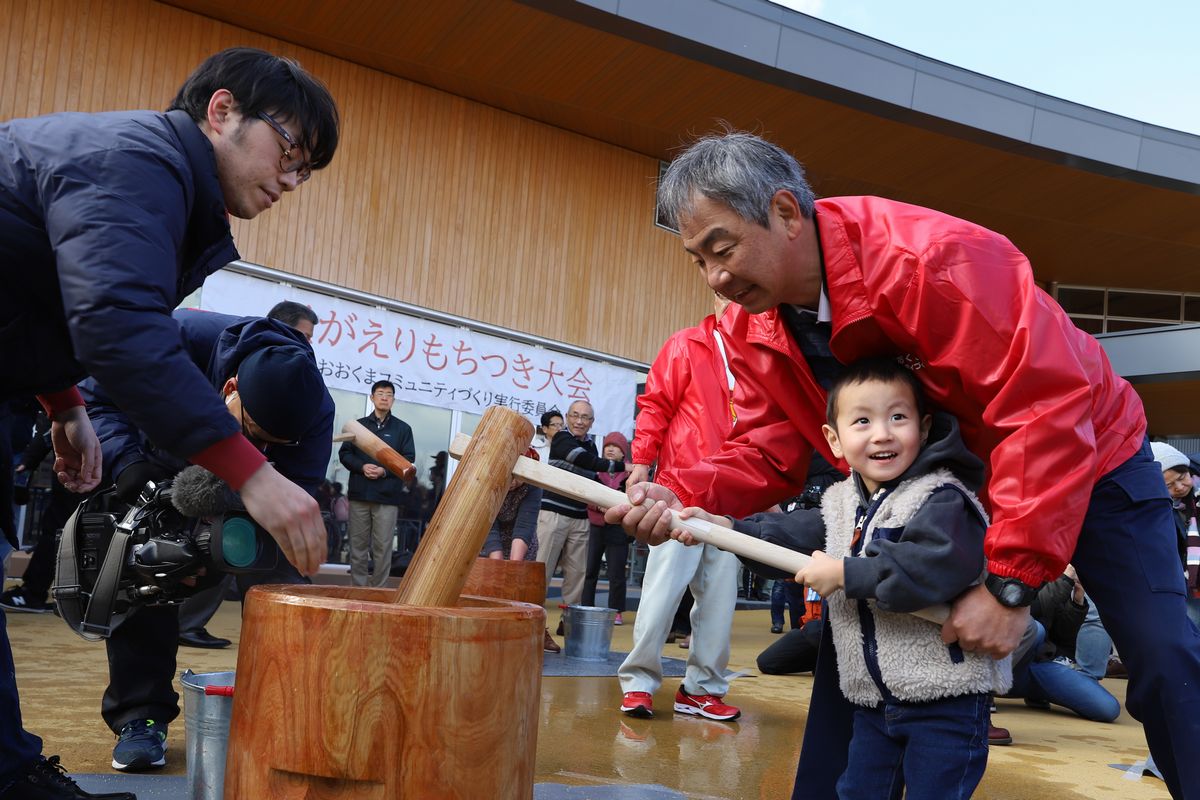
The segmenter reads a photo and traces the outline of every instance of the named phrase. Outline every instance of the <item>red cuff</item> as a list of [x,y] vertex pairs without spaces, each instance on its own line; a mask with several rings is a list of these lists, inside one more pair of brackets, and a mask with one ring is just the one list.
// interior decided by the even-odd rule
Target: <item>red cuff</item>
[[[1010,564],[993,561],[988,561],[987,568],[989,573],[1006,578],[1015,578],[1034,588],[1039,588],[1049,581],[1054,580],[1054,577],[1048,577],[1050,571],[1034,571],[1017,567]],[[1058,574],[1062,575],[1060,570]]]
[[52,421],[57,414],[75,407],[83,406],[84,402],[77,386],[72,386],[67,389],[52,393],[38,395],[37,398],[48,416]]
[[235,491],[239,491],[247,480],[267,461],[265,455],[255,447],[239,432],[208,447],[190,457],[191,462],[203,467],[221,478]]
[[700,506],[700,503],[695,502],[693,494],[685,489],[681,484],[674,480],[672,474],[668,473],[660,473],[655,476],[655,482],[672,491],[679,500],[683,507]]

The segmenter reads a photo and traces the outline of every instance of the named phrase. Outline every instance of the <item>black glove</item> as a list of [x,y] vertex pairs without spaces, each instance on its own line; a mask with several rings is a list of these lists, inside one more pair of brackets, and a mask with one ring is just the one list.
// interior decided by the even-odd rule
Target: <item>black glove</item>
[[116,496],[124,503],[131,504],[136,501],[141,491],[149,481],[159,482],[171,476],[171,472],[163,467],[148,461],[138,461],[125,468],[116,479]]

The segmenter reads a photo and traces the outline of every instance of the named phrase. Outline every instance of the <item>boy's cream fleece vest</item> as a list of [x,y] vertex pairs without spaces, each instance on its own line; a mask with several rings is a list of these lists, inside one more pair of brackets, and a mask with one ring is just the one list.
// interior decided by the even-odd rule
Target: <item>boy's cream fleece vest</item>
[[[878,609],[874,600],[866,601],[874,620],[878,663],[884,684],[899,701],[916,703],[968,694],[1009,691],[1012,682],[1010,657],[997,661],[989,656],[963,651],[963,660],[957,664],[951,659],[951,649],[941,641],[939,625],[906,613],[896,613]],[[827,598],[843,694],[856,705],[873,707],[884,699],[868,671],[858,601],[847,598],[841,589]],[[946,469],[904,481],[884,499],[863,532],[862,554],[874,537],[875,528],[902,528],[937,488],[949,484],[960,488],[984,514],[975,496]],[[832,557],[849,557],[859,499],[853,480],[846,480],[828,489],[822,500],[822,512],[826,530],[826,553]]]

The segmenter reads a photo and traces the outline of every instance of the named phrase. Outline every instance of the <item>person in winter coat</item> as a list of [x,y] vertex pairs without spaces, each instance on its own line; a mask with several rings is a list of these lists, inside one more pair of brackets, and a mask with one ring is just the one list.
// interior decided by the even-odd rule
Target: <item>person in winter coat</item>
[[[589,527],[586,504],[547,490],[543,492],[537,525],[538,552],[537,559],[545,564],[547,587],[560,561],[563,574],[562,598],[565,605],[575,605],[581,601],[586,570]],[[574,400],[567,409],[567,430],[559,430],[551,440],[550,465],[592,478],[598,473],[619,473],[627,470],[624,461],[601,457],[589,432],[594,420],[594,409],[587,400]],[[558,635],[562,635],[561,621]]]
[[[324,553],[324,528],[315,499],[268,464],[265,456],[247,440],[204,374],[185,354],[171,311],[209,275],[237,258],[228,216],[252,220],[333,160],[338,144],[339,113],[327,89],[293,61],[251,48],[233,48],[210,56],[189,76],[166,112],[63,113],[0,123],[0,400],[34,393],[51,417],[57,476],[71,491],[84,492],[98,485],[101,473],[100,446],[74,385],[88,374],[96,377],[135,424],[163,449],[211,470],[239,492],[248,511],[280,544],[287,558],[304,574],[317,570]],[[0,621],[0,800],[16,797],[90,798],[53,761],[41,757],[41,740],[23,730],[7,632]]]
[[[608,607],[616,612],[614,625],[624,625],[623,613],[626,609],[626,568],[629,552],[629,537],[620,526],[605,523],[602,512],[596,507],[589,505],[587,510],[590,525],[587,564],[581,603],[586,606],[594,606],[596,591],[602,559],[606,565],[609,588],[608,595]],[[629,440],[617,430],[604,436],[601,456],[613,461],[627,461],[629,453]],[[629,472],[624,471],[615,473],[597,473],[596,479],[610,488],[624,491]]]
[[544,463],[548,463],[551,443],[555,435],[564,428],[564,420],[562,412],[556,409],[551,409],[540,416],[539,423],[535,428],[535,432],[531,446],[538,454],[538,459]]
[[[1029,626],[1029,605],[1037,589],[1073,563],[1129,671],[1128,709],[1143,725],[1152,755],[1174,797],[1200,797],[1200,640],[1188,619],[1169,500],[1150,450],[1142,402],[1129,384],[1116,375],[1097,341],[1079,329],[1037,285],[1027,258],[1001,234],[939,212],[878,197],[815,198],[798,161],[779,147],[753,134],[729,132],[703,137],[674,159],[659,185],[659,206],[674,224],[706,283],[736,303],[730,322],[732,368],[746,401],[722,450],[688,468],[666,471],[649,484],[629,488],[629,501],[606,512],[642,542],[662,542],[671,526],[666,509],[694,506],[737,516],[753,513],[801,491],[811,449],[829,450],[821,431],[828,386],[845,364],[873,355],[896,355],[913,368],[931,402],[957,418],[965,445],[988,466],[986,497],[992,520],[985,538],[988,578],[956,599],[942,633],[946,641],[999,657],[1012,652]],[[854,710],[839,693],[833,647],[821,647],[793,797],[832,798],[843,771]]]
[[984,576],[983,541],[988,519],[973,490],[982,484],[983,464],[963,446],[954,418],[940,413],[936,430],[915,375],[893,359],[876,358],[850,364],[830,388],[828,418],[823,430],[834,456],[849,463],[852,477],[826,490],[820,511],[759,514],[737,522],[690,508],[684,514],[757,535],[767,528],[813,558],[794,578],[826,598],[844,696],[856,706],[847,768],[836,786],[841,797],[887,797],[898,791],[901,780],[910,799],[970,798],[983,775],[987,760],[990,693],[1008,691],[1012,682],[1010,658],[999,660],[943,642],[939,626],[907,613],[952,600]]
[[1183,564],[1187,590],[1188,617],[1200,629],[1200,530],[1197,523],[1200,518],[1200,486],[1195,479],[1191,459],[1179,450],[1164,442],[1152,442],[1151,447],[1156,461],[1162,470],[1164,482],[1171,497],[1175,513],[1178,553]]
[[[244,436],[298,489],[315,498],[331,454],[335,405],[323,382],[311,347],[303,333],[278,320],[189,310],[174,312],[184,350],[225,402],[227,414],[241,424]],[[142,607],[122,622],[105,641],[111,678],[102,700],[102,717],[118,738],[113,752],[112,767],[124,771],[138,771],[165,766],[165,742],[169,724],[179,713],[178,696],[174,689],[177,650],[182,634],[179,608],[167,605]],[[161,447],[133,423],[99,382],[90,377],[79,386],[101,444],[106,471],[122,500],[133,501],[147,481],[172,477],[187,463]],[[282,558],[274,571],[233,575],[239,594],[260,583],[309,583],[290,562]],[[203,585],[226,583],[226,575],[209,574],[200,579]]]
[[[355,586],[383,587],[389,577],[392,566],[396,524],[401,504],[405,502],[407,492],[404,479],[392,474],[377,461],[370,458],[350,440],[340,447],[339,458],[350,474],[348,491],[350,516],[347,528],[349,543],[351,576]],[[370,398],[374,408],[372,413],[357,421],[411,463],[415,458],[415,443],[411,426],[391,413],[395,398],[395,385],[386,379],[373,383]]]

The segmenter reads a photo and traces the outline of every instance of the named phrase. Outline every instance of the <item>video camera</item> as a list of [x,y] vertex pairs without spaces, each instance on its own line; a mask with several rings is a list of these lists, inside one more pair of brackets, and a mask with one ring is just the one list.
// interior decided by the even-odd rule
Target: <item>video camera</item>
[[246,512],[237,495],[219,478],[199,466],[188,466],[172,479],[147,482],[132,505],[119,502],[113,489],[85,499],[65,524],[60,537],[53,594],[61,616],[79,636],[93,641],[108,637],[117,626],[140,607],[181,603],[199,589],[197,576],[225,573],[268,572],[277,568],[281,552],[271,538]]

